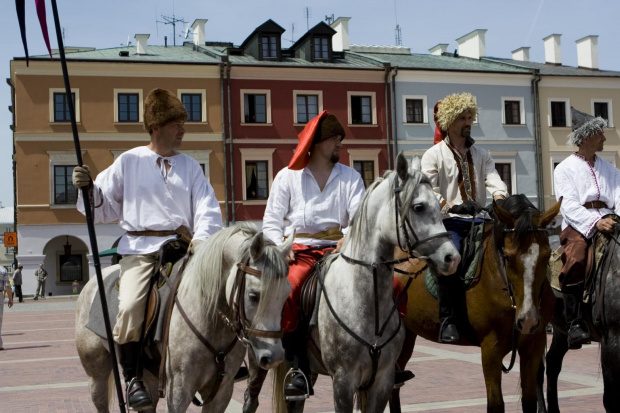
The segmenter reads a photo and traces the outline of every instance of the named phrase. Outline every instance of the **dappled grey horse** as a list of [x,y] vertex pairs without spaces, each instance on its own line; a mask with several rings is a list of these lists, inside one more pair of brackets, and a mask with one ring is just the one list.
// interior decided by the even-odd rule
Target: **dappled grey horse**
[[[284,354],[281,342],[281,310],[291,289],[287,279],[288,265],[285,258],[292,245],[292,238],[280,247],[275,246],[251,225],[242,225],[223,229],[198,246],[186,267],[171,317],[166,371],[167,383],[165,390],[168,412],[185,412],[197,392],[205,402],[202,412],[224,412],[232,396],[234,375],[241,365],[246,351],[245,346],[251,347],[255,358],[262,368],[271,368],[283,360]],[[112,371],[107,342],[86,327],[90,309],[97,291],[96,279],[90,279],[78,299],[76,310],[76,345],[81,362],[89,378],[91,397],[98,412],[108,412],[110,400],[115,395],[109,390],[113,382]],[[153,399],[157,403],[157,378],[145,371],[145,380]],[[118,270],[117,265],[104,270],[104,277]],[[236,318],[232,307],[240,308],[241,318]]]

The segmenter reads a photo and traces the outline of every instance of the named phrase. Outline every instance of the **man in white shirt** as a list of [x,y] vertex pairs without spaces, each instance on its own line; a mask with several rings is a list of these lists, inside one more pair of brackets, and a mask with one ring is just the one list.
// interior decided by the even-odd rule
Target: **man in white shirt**
[[4,350],[3,343],[1,336],[2,321],[3,317],[4,299],[4,294],[8,295],[8,306],[10,309],[13,305],[13,295],[12,290],[10,285],[10,281],[8,272],[4,266],[0,266],[0,284],[2,292],[2,300],[0,303],[0,350]]
[[[205,177],[201,167],[194,159],[177,151],[181,145],[184,134],[184,124],[187,118],[186,108],[176,96],[167,90],[153,89],[146,98],[144,105],[144,125],[151,138],[148,145],[132,149],[120,155],[110,167],[98,174],[96,181],[92,181],[88,167],[80,165],[74,169],[73,182],[76,187],[90,186],[93,199],[95,222],[109,222],[118,221],[121,228],[126,231],[118,244],[117,251],[124,258],[120,261],[121,271],[119,297],[119,311],[113,331],[114,341],[119,344],[119,359],[127,385],[127,397],[129,406],[134,409],[144,410],[152,406],[152,402],[139,374],[139,359],[141,334],[150,283],[159,256],[160,248],[168,241],[178,239],[195,244],[206,239],[222,227],[221,211],[213,189]],[[84,213],[84,205],[79,191],[78,209]]]
[[[285,335],[286,346],[289,360],[296,356],[299,361],[299,367],[307,374],[309,370],[305,347],[305,330],[296,334],[299,318],[299,301],[302,287],[316,262],[328,251],[338,251],[343,240],[343,236],[365,193],[364,184],[358,172],[338,162],[345,132],[337,117],[324,111],[309,122],[299,136],[299,143],[288,167],[279,171],[273,182],[263,220],[263,233],[278,245],[295,231],[295,243],[290,255],[289,280],[293,288],[283,310],[282,327]],[[312,389],[306,389],[305,380],[298,374],[284,390],[287,395],[312,393]]]
[[[451,236],[456,248],[461,252],[462,241],[471,229],[472,219],[478,222],[483,222],[482,206],[486,204],[487,190],[494,199],[504,199],[507,195],[507,187],[495,169],[494,162],[488,151],[474,145],[475,141],[471,137],[471,127],[478,111],[474,97],[468,93],[449,95],[436,104],[436,120],[435,145],[425,152],[421,161],[422,170],[429,178],[440,204],[444,225]],[[468,264],[462,261],[456,273],[450,276],[437,277],[440,326],[439,342],[456,343],[460,340],[454,313],[454,303],[462,299],[462,283],[459,279]]]
[[554,173],[554,188],[557,199],[562,198],[561,213],[563,218],[560,242],[565,247],[561,257],[563,265],[559,278],[564,298],[565,314],[567,322],[569,349],[577,349],[590,340],[590,336],[587,325],[579,318],[579,307],[582,300],[588,248],[592,243],[593,236],[599,231],[609,233],[615,229],[616,222],[613,217],[615,207],[620,205],[620,173],[616,167],[597,156],[596,152],[603,150],[605,139],[603,128],[607,126],[607,121],[600,117],[594,117],[572,108],[572,132],[568,138],[568,144],[579,147],[577,151],[569,156],[556,167]]

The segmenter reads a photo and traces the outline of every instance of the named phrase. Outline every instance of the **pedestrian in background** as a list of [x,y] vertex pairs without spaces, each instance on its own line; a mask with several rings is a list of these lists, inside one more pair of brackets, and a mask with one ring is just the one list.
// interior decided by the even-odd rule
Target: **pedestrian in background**
[[38,283],[35,295],[34,300],[38,300],[39,295],[43,299],[45,299],[45,286],[48,275],[47,271],[44,269],[43,264],[39,264],[39,269],[35,271],[35,276]]
[[[8,306],[10,309],[13,305],[13,296],[8,272],[4,266],[0,266],[0,283],[3,287],[3,291],[7,294],[8,298]],[[4,350],[1,334],[2,323],[4,303],[3,299],[0,308],[0,350]]]
[[18,264],[18,269],[14,272],[13,277],[13,284],[15,288],[15,295],[19,298],[19,302],[23,302],[22,287],[22,272],[23,266],[20,264]]

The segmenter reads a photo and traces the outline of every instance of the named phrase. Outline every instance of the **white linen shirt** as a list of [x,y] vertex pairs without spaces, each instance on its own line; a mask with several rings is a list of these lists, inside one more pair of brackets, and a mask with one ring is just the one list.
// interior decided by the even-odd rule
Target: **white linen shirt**
[[[127,231],[162,230],[174,230],[181,226],[187,227],[193,234],[193,239],[204,240],[222,228],[222,220],[221,211],[213,189],[205,177],[200,165],[188,155],[178,154],[171,157],[162,157],[144,145],[125,152],[108,168],[100,173],[94,181],[94,205],[99,205],[103,201],[102,206],[95,208],[94,223],[108,223],[118,220],[120,228]],[[122,255],[146,254],[157,251],[167,240],[176,238],[176,235],[166,237],[144,236],[135,236],[124,234],[118,244],[117,252]],[[171,167],[166,177],[158,164],[158,158],[166,159]],[[80,195],[82,191],[78,191],[79,195],[77,205],[80,212],[84,213],[84,205]]]
[[[594,167],[589,164],[583,156],[573,153],[556,167],[554,173],[554,189],[557,200],[563,198],[560,210],[563,217],[562,230],[570,225],[587,239],[591,238],[596,232],[596,222],[606,215],[614,213],[615,206],[620,205],[620,173],[616,167],[596,155]],[[600,201],[605,203],[609,208],[597,209],[587,209],[582,205],[592,201]]]
[[[421,169],[429,178],[436,196],[442,208],[443,218],[456,217],[472,217],[448,213],[444,209],[445,203],[460,204],[467,200],[462,197],[459,185],[459,171],[458,164],[452,151],[445,139],[426,151],[421,160]],[[487,190],[492,197],[500,195],[508,197],[507,187],[495,169],[495,164],[489,152],[472,144],[468,149],[472,156],[474,171],[474,176],[469,178],[475,182],[475,194],[471,194],[478,204],[484,206],[487,198]]]
[[[314,234],[332,228],[342,228],[345,233],[353,216],[357,210],[365,192],[364,184],[358,172],[353,169],[342,164],[336,163],[322,192],[308,167],[301,170],[291,170],[287,167],[279,171],[273,182],[263,220],[263,234],[279,246],[292,232]],[[305,238],[296,238],[295,242],[307,245],[322,245],[324,241]]]

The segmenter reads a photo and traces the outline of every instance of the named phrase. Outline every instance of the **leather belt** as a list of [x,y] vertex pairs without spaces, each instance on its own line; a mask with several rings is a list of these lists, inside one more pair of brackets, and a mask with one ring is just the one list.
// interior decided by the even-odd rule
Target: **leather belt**
[[186,227],[182,226],[174,230],[155,230],[133,231],[127,231],[127,234],[135,236],[151,236],[164,237],[174,235],[178,235],[180,240],[185,241],[188,245],[192,240],[192,236],[189,230]]
[[584,205],[583,206],[588,209],[608,209],[608,207],[606,203],[601,201],[591,201],[584,203]]

